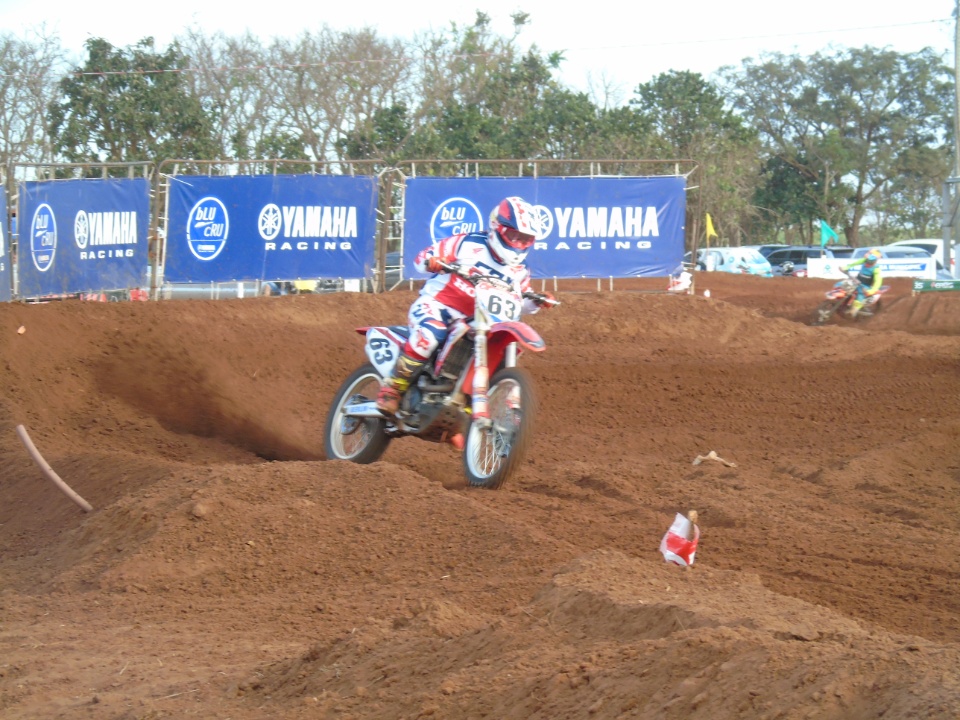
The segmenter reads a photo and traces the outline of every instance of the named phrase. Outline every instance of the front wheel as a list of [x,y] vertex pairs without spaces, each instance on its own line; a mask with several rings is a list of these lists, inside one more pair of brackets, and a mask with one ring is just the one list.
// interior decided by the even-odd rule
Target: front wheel
[[822,302],[817,308],[814,314],[811,324],[816,326],[825,324],[837,311],[842,306],[844,299],[839,300],[827,300]]
[[527,371],[514,367],[498,371],[492,377],[488,394],[490,425],[486,427],[476,420],[472,421],[468,430],[463,453],[464,468],[468,483],[472,486],[499,489],[520,464],[525,456],[531,439],[537,412],[537,402],[532,379]]
[[384,453],[391,439],[385,432],[386,419],[350,417],[344,414],[344,408],[349,405],[375,400],[380,387],[380,376],[371,364],[365,364],[356,370],[342,383],[331,404],[324,430],[324,445],[327,458],[345,460],[360,464],[376,462]]

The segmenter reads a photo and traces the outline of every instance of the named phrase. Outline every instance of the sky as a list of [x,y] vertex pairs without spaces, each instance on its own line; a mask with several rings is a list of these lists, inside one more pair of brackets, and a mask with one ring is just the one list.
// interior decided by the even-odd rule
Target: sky
[[952,14],[956,0],[917,0],[869,5],[861,0],[809,0],[781,5],[764,0],[639,0],[592,0],[566,4],[555,0],[458,0],[367,0],[363,2],[305,2],[301,0],[271,0],[261,3],[232,0],[165,0],[137,8],[128,0],[0,0],[0,32],[32,40],[38,32],[59,37],[62,46],[81,62],[85,40],[99,36],[120,48],[151,35],[160,49],[190,29],[236,37],[249,31],[266,43],[276,37],[293,38],[324,25],[342,31],[373,27],[383,38],[411,38],[419,32],[448,30],[450,24],[471,25],[478,9],[490,16],[494,32],[512,35],[511,15],[520,10],[530,15],[530,21],[517,40],[523,49],[535,44],[543,53],[562,51],[565,59],[556,78],[572,89],[591,93],[599,100],[605,86],[623,101],[631,96],[634,88],[664,72],[689,70],[708,77],[718,69],[769,52],[802,55],[868,46],[912,53],[930,46],[952,66],[956,29]]

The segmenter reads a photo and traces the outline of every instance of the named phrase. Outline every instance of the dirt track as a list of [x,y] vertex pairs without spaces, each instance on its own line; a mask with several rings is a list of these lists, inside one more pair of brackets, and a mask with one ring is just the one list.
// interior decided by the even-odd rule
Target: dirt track
[[[615,292],[561,283],[561,307],[530,319],[550,346],[543,355],[522,358],[541,389],[541,420],[530,460],[499,493],[465,488],[456,450],[410,439],[393,443],[383,461],[365,467],[323,460],[320,432],[330,399],[343,377],[361,362],[360,325],[402,322],[411,292],[151,303],[0,305],[0,358],[6,377],[0,403],[0,715],[6,720],[45,718],[588,718],[957,718],[960,703],[960,295],[909,296],[909,281],[895,282],[886,309],[866,324],[814,328],[805,325],[828,281],[698,275],[696,297],[641,293],[662,281],[619,282]],[[656,547],[676,511],[699,510],[702,536],[695,566],[689,570],[665,564]],[[41,475],[13,430],[22,423],[52,468],[95,508],[87,515]],[[692,460],[712,450],[737,466]]]

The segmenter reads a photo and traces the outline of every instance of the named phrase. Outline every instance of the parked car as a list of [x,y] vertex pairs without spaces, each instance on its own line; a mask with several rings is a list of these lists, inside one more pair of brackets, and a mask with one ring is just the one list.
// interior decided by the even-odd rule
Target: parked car
[[[804,278],[807,274],[807,262],[810,257],[850,258],[854,249],[847,246],[830,246],[824,247],[812,246],[786,246],[770,253],[767,258],[771,265],[774,276],[786,274]],[[790,272],[785,272],[785,263],[789,263]]]
[[921,247],[897,243],[891,245],[856,248],[851,259],[861,259],[868,250],[874,249],[880,252],[882,258],[895,259],[932,259],[936,264],[936,280],[950,280],[954,279],[952,275],[946,271],[936,256]]
[[[740,247],[728,247],[702,248],[697,251],[697,259],[696,266],[698,270],[727,272],[737,274],[751,274],[769,277],[772,273],[770,264],[756,248],[751,246],[742,246]],[[692,265],[692,259],[689,252],[684,260]]]
[[264,282],[261,289],[261,295],[281,295],[337,292],[343,290],[343,281],[335,278],[322,278],[314,280],[299,279],[290,281],[274,281]]
[[[943,238],[919,238],[921,239],[896,241],[883,246],[888,248],[905,246],[919,248],[925,250],[937,259],[940,269],[946,269],[947,265],[945,257],[945,246]],[[948,274],[952,277],[957,277],[956,272],[957,266],[956,262],[958,250],[960,252],[960,244],[955,243],[951,247],[951,252],[950,265]]]
[[790,247],[786,244],[763,244],[754,246],[764,257],[769,259],[769,255],[773,252],[783,248]]

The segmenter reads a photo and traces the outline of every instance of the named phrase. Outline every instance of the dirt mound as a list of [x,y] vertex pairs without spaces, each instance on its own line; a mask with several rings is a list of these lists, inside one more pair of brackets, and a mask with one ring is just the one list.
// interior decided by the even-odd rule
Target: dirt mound
[[[756,716],[814,717],[900,717],[947,714],[957,705],[958,694],[924,678],[919,692],[912,672],[915,656],[933,647],[901,637],[877,636],[861,625],[828,611],[766,592],[755,577],[706,570],[698,575],[683,574],[612,551],[598,551],[563,567],[527,606],[493,619],[448,602],[430,602],[409,617],[374,623],[357,632],[311,648],[301,656],[266,668],[237,688],[242,694],[299,701],[330,713],[364,712],[373,704],[388,718],[414,715],[506,717],[733,717]],[[424,673],[417,659],[430,657],[442,673]],[[954,647],[943,658],[948,664],[960,659]]]
[[[953,717],[960,702],[960,600],[956,597],[960,442],[960,311],[952,294],[911,296],[908,283],[896,283],[881,314],[865,323],[806,324],[829,281],[700,275],[694,296],[665,296],[658,280],[617,281],[613,292],[590,281],[561,282],[561,307],[531,318],[549,350],[521,359],[539,384],[542,417],[529,460],[501,492],[467,489],[456,450],[413,440],[393,442],[382,461],[366,467],[323,460],[321,429],[330,400],[343,377],[362,361],[359,325],[403,323],[413,292],[147,303],[0,305],[0,359],[7,378],[0,400],[0,715],[6,718],[317,717],[774,717]],[[656,548],[675,512],[698,509],[702,536],[694,568],[665,565]],[[13,431],[22,423],[52,468],[95,508],[86,514],[44,479]],[[713,449],[730,464],[691,461]]]

